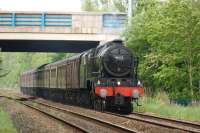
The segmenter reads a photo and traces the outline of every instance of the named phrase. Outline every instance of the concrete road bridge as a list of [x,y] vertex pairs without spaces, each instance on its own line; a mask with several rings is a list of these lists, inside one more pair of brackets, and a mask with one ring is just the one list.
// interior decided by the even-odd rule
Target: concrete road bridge
[[96,47],[100,41],[110,40],[114,39],[118,39],[124,28],[126,22],[127,16],[125,13],[93,13],[89,12],[71,13],[60,13],[50,12],[46,13],[36,12],[0,12],[0,47],[2,51],[17,52],[80,52],[93,47]]

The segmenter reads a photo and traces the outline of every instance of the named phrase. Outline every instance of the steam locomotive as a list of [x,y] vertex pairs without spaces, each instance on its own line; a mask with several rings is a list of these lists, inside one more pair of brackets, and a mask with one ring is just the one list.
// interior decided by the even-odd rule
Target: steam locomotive
[[138,58],[127,48],[126,48],[121,40],[114,40],[105,43],[99,44],[97,47],[84,52],[66,59],[52,63],[42,65],[36,69],[25,72],[21,74],[20,80],[21,92],[28,95],[37,96],[67,103],[72,104],[90,107],[96,110],[118,110],[124,113],[129,113],[133,111],[132,102],[138,103],[138,99],[144,94],[144,90],[138,83],[138,76],[137,72],[138,64]]

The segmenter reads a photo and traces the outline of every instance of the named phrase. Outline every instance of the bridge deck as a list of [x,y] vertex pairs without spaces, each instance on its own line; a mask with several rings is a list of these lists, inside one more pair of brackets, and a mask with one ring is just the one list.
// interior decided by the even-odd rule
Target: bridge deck
[[[87,44],[87,42],[98,42],[104,40],[109,40],[119,38],[122,31],[126,22],[127,16],[125,13],[90,13],[86,12],[74,13],[52,13],[30,12],[0,12],[0,48],[2,48],[2,51],[21,51],[20,48],[12,49],[11,44],[9,40],[24,43],[23,40],[26,41],[27,45],[35,47],[30,44],[33,39],[36,43],[37,42],[44,40],[48,42],[51,40],[62,41],[66,45],[70,42],[82,42],[82,44]],[[36,51],[38,50],[32,50],[27,47],[26,51]],[[19,45],[19,43],[12,43],[12,45]],[[49,43],[52,45],[56,45],[57,44]],[[47,49],[43,49],[44,51],[48,51]]]

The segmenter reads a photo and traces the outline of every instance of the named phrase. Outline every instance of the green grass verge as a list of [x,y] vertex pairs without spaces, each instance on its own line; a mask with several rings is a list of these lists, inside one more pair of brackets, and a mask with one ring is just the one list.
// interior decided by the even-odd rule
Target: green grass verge
[[9,115],[0,108],[0,133],[17,133],[16,129],[15,128],[13,125],[12,121]]
[[134,111],[139,112],[143,112],[154,113],[157,115],[165,117],[169,117],[179,119],[192,120],[197,121],[195,120],[200,121],[200,105],[186,106],[186,107],[174,104],[169,104],[169,102],[168,97],[164,94],[159,94],[155,97],[153,98],[147,97],[145,97],[139,102],[143,105],[136,107],[135,105]]

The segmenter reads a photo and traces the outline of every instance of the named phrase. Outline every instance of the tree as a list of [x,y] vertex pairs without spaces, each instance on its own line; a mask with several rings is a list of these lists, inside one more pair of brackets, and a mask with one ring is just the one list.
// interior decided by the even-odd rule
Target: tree
[[2,58],[1,52],[0,54],[0,78],[1,78],[7,75],[7,73],[8,75],[10,71],[4,69],[2,65],[2,61],[3,63]]
[[70,57],[76,54],[77,53],[54,53],[56,54],[52,54],[51,59],[52,57],[51,61],[54,62],[59,60],[64,59],[68,57]]
[[113,0],[114,6],[117,11],[122,12],[126,12],[127,10],[127,5],[128,7],[127,0]]
[[[7,53],[5,52],[1,54],[1,58],[3,61],[3,63],[1,63],[1,67],[0,68],[3,68],[2,72],[0,69],[0,75],[2,75],[5,77],[1,77],[0,84],[1,87],[5,87],[12,88],[19,87],[19,78],[22,72],[32,69],[35,69],[41,65],[47,63],[51,62],[53,53]],[[6,76],[3,75],[7,74],[6,75]]]
[[117,11],[122,12],[126,12],[127,8],[127,0],[82,0],[82,10],[87,11],[98,11],[102,12],[109,11],[107,12],[111,11],[110,12],[114,11],[115,12]]
[[[0,53],[0,78],[1,76],[0,85],[1,87],[5,87],[12,88],[19,87],[19,78],[21,74],[25,71],[32,70],[30,69],[35,69],[40,66],[44,64],[46,64],[60,60],[68,57],[74,55],[74,53],[34,53],[30,52],[18,53],[9,53],[3,52],[5,53]],[[2,61],[2,60],[4,60],[3,64]],[[2,68],[4,69],[1,69]],[[11,71],[8,71],[9,70]]]
[[137,52],[141,59],[140,72],[141,70],[141,77],[144,82],[145,86],[150,89],[153,93],[161,89],[169,92],[171,97],[183,97],[187,98],[194,97],[198,97],[199,94],[197,90],[200,70],[200,62],[199,58],[200,50],[200,8],[196,5],[200,2],[193,0],[195,1],[187,0],[171,0],[161,3],[155,0],[149,0],[147,1],[140,1],[139,5],[136,10],[136,14],[133,18],[131,26],[129,25],[124,35],[126,39],[126,42],[130,48]]
[[98,9],[95,4],[94,1],[95,0],[83,0],[82,3],[82,8],[81,6],[82,10],[87,11],[98,11]]

